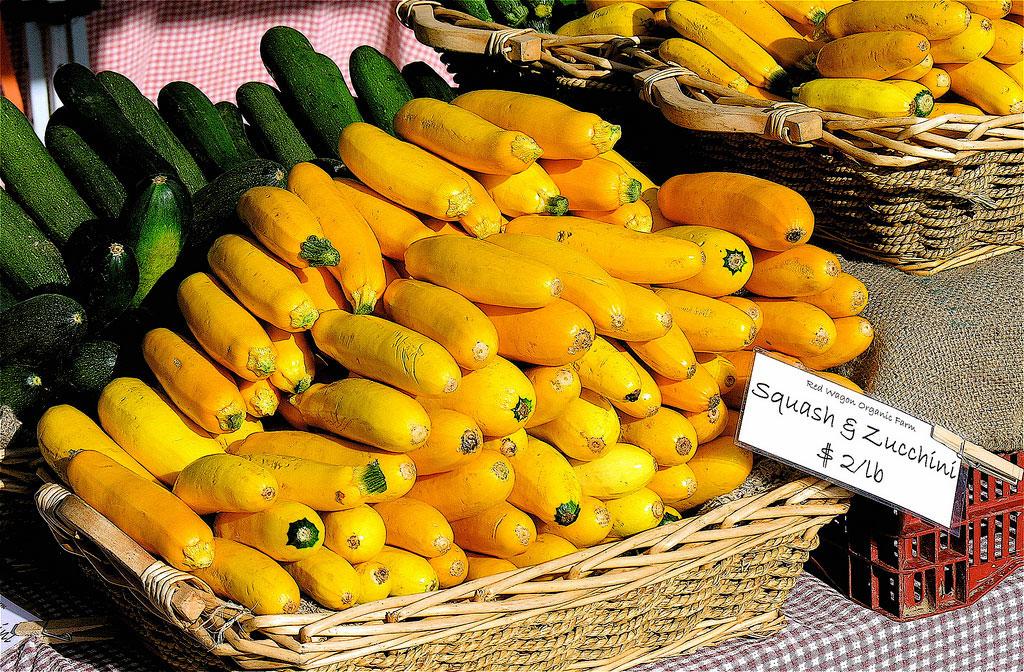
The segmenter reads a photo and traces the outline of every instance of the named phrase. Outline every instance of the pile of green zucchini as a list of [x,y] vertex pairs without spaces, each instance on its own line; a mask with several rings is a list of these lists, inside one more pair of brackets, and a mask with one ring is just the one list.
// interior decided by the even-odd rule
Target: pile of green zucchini
[[176,319],[175,291],[183,275],[204,267],[207,244],[222,232],[240,227],[234,212],[240,195],[253,186],[285,186],[287,171],[298,162],[313,161],[335,175],[346,174],[338,155],[338,137],[347,124],[365,119],[392,133],[394,114],[410,98],[420,96],[451,100],[456,94],[426,62],[410,63],[401,71],[374,47],[361,46],[352,53],[348,84],[337,65],[296,30],[281,25],[266,32],[260,44],[262,59],[277,87],[251,81],[238,88],[235,102],[214,103],[193,84],[178,81],[164,86],[154,104],[127,78],[113,71],[94,73],[79,64],[64,65],[55,73],[53,86],[64,105],[52,115],[41,143],[25,116],[5,97],[0,102],[0,223],[0,401],[27,423],[46,405],[96,395],[116,372],[142,373],[139,345],[143,331]]
[[515,28],[530,28],[540,32],[551,33],[559,26],[569,21],[580,17],[588,12],[585,0],[443,0],[442,5],[464,12],[484,21],[494,22]]

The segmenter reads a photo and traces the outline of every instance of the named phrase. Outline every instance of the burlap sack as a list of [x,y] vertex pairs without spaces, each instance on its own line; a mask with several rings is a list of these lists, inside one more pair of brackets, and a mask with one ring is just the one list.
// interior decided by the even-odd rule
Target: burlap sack
[[1021,452],[1024,422],[1024,251],[926,277],[912,276],[884,265],[847,259],[843,268],[861,279],[869,289],[870,300],[863,314],[874,324],[875,339],[871,349],[839,371],[864,386],[867,393],[921,419],[945,427],[993,452]]

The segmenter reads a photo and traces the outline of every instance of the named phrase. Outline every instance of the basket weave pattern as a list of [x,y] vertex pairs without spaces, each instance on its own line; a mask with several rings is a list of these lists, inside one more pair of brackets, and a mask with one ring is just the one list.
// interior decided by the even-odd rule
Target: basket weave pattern
[[239,669],[311,669],[350,672],[427,668],[440,670],[497,669],[519,672],[555,669],[622,669],[657,658],[679,654],[737,636],[769,634],[782,626],[780,607],[818,539],[817,530],[848,509],[850,494],[817,478],[801,478],[761,494],[738,499],[700,515],[540,565],[476,580],[439,592],[392,598],[333,613],[307,603],[298,615],[257,616],[214,595],[205,584],[158,561],[71,492],[56,483],[45,484],[35,496],[38,509],[63,549],[75,554],[118,603],[151,648],[176,670]]

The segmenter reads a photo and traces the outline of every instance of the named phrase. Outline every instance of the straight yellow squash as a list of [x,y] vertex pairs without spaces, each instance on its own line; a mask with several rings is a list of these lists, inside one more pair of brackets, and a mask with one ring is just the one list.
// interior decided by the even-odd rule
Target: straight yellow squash
[[627,344],[634,354],[655,372],[667,378],[675,380],[684,380],[693,376],[696,369],[696,360],[693,349],[678,324],[673,323],[668,332],[662,337],[647,341],[631,341]]
[[874,336],[873,327],[867,319],[858,316],[835,318],[836,338],[831,347],[822,354],[802,358],[801,361],[808,367],[815,370],[826,370],[842,365],[858,357],[870,347]]
[[801,300],[816,306],[824,311],[831,317],[836,318],[853,316],[863,311],[868,301],[868,291],[864,283],[854,276],[843,271],[828,288],[818,293],[802,296]]
[[691,241],[700,247],[706,259],[702,269],[695,276],[679,282],[665,284],[664,286],[686,290],[712,297],[721,297],[737,291],[745,285],[751,274],[753,263],[751,250],[741,237],[721,229],[705,226],[674,226],[659,230],[658,234]]
[[596,337],[592,346],[585,356],[573,364],[583,387],[594,391],[614,403],[618,401],[635,401],[640,398],[642,381],[631,361],[621,352],[601,337]]
[[611,519],[610,537],[627,537],[658,526],[663,518],[665,510],[663,501],[655,491],[645,487],[623,496],[608,500],[604,503],[608,509]]
[[674,289],[659,289],[655,292],[667,302],[672,312],[674,321],[679,327],[694,350],[705,352],[714,352],[724,350],[739,350],[750,344],[754,337],[754,324],[752,319],[740,309],[722,301],[684,290]]
[[455,538],[455,542],[464,549],[488,555],[507,557],[522,552],[536,539],[537,529],[533,520],[529,515],[507,502],[501,502],[475,515],[455,521],[451,525]]
[[751,292],[768,297],[791,297],[817,294],[828,289],[836,280],[841,272],[840,262],[834,254],[822,248],[810,244],[779,252],[759,250],[754,251],[754,269],[745,287]]
[[66,475],[67,464],[73,456],[85,449],[101,453],[142,478],[154,482],[159,482],[139,462],[118,445],[88,416],[73,406],[65,404],[50,406],[41,416],[36,427],[36,438],[39,449],[45,461],[63,479]]
[[391,580],[390,596],[402,596],[434,591],[438,590],[439,582],[436,572],[426,559],[402,549],[386,546],[373,560],[379,562],[385,566],[390,574]]
[[565,214],[569,206],[568,199],[560,193],[558,186],[546,171],[537,163],[532,163],[520,172],[509,175],[494,175],[476,172],[474,176],[487,191],[501,212],[508,217],[515,217],[527,214],[539,214],[560,215]]
[[526,424],[526,428],[536,427],[559,417],[573,400],[579,397],[581,390],[581,381],[572,366],[551,367],[539,366],[523,370],[535,390],[536,399],[535,412]]
[[598,8],[583,16],[565,23],[557,29],[556,34],[566,36],[605,35],[615,35],[628,37],[648,35],[654,27],[653,12],[646,6],[633,2],[616,2]]
[[611,528],[611,516],[604,502],[593,497],[584,496],[580,503],[580,513],[574,522],[568,525],[561,525],[544,521],[538,529],[538,534],[554,535],[566,540],[580,548],[598,544],[606,538]]
[[447,472],[419,478],[409,493],[409,498],[419,500],[433,506],[450,522],[478,514],[506,499],[511,494],[516,477],[509,459],[493,451],[484,450],[454,470]]
[[662,60],[680,65],[693,71],[703,79],[733,88],[740,92],[746,91],[749,87],[747,80],[712,52],[700,45],[690,40],[675,37],[664,40],[658,47],[658,54]]
[[731,492],[742,484],[750,473],[753,463],[753,456],[751,452],[735,445],[733,436],[723,436],[700,446],[695,455],[687,464],[693,473],[697,484],[696,492],[684,502],[685,508],[691,509],[719,496]]
[[1021,63],[1024,59],[1024,25],[1005,20],[998,19],[992,21],[995,38],[994,44],[985,55],[986,59],[995,63],[1009,65]]
[[240,219],[263,245],[284,261],[295,267],[331,267],[340,263],[340,254],[328,237],[314,214],[299,197],[287,190],[271,186],[259,186],[247,190],[238,202],[237,212]]
[[540,164],[558,187],[560,193],[568,199],[570,207],[574,210],[595,210],[602,211],[613,210],[624,204],[635,202],[639,198],[642,188],[640,182],[626,174],[617,164],[600,157],[584,160],[562,159],[541,159]]
[[834,321],[822,310],[808,303],[795,300],[781,300],[761,299],[756,301],[764,315],[764,325],[755,338],[753,345],[796,357],[809,357],[823,354],[834,344],[836,337],[836,327]]
[[989,114],[998,115],[1019,114],[1024,111],[1024,89],[1011,75],[983,58],[966,64],[948,64],[944,68],[949,74],[952,91]]
[[322,547],[309,556],[283,566],[302,590],[320,604],[332,610],[341,610],[356,605],[359,596],[361,583],[357,572],[348,561],[329,549]]
[[853,34],[827,43],[819,51],[815,64],[822,77],[845,78],[857,78],[882,80],[907,70],[919,63],[928,55],[930,44],[927,38],[916,32],[895,30]]
[[640,447],[652,455],[660,466],[672,466],[684,463],[690,459],[697,447],[698,437],[694,426],[683,414],[668,407],[663,407],[654,415],[644,418],[635,418],[625,415],[620,415],[620,441]]
[[427,398],[423,397],[418,398],[427,408],[440,407],[458,411],[474,419],[485,436],[496,437],[508,435],[523,427],[530,418],[535,408],[535,393],[529,379],[512,363],[501,357],[496,357],[492,363],[480,369],[466,373],[458,390],[442,397]]
[[483,443],[483,435],[473,419],[460,412],[439,408],[428,409],[431,425],[431,431],[426,443],[421,447],[407,454],[415,462],[417,474],[424,476],[454,469],[480,450]]
[[617,444],[601,457],[585,462],[572,460],[573,467],[584,494],[604,500],[623,496],[643,488],[653,477],[657,469],[657,464],[651,454],[633,445],[627,444]]
[[199,458],[182,469],[175,481],[172,492],[198,514],[203,515],[220,512],[257,512],[270,507],[277,498],[279,486],[273,473],[256,463],[235,455],[215,454]]
[[327,512],[322,515],[325,531],[324,545],[351,563],[356,564],[365,562],[379,553],[385,544],[386,530],[382,516],[369,505],[364,504],[348,510]]
[[996,40],[996,34],[991,20],[978,14],[974,14],[965,30],[949,38],[932,41],[930,53],[936,63],[940,64],[955,63],[969,63],[985,56],[994,47]]
[[344,199],[355,207],[370,228],[378,242],[382,255],[395,260],[402,260],[407,246],[418,239],[435,235],[413,212],[388,200],[368,187],[355,180],[344,178],[334,178],[335,187]]
[[320,516],[311,508],[300,503],[279,498],[272,506],[260,512],[248,513],[219,513],[214,520],[214,530],[217,537],[228,539],[250,546],[281,562],[294,562],[310,556],[322,547],[324,538],[324,527]]
[[571,363],[584,356],[591,346],[595,333],[594,324],[585,312],[573,304],[563,300],[558,299],[546,306],[539,308],[513,308],[483,304],[477,305],[494,326],[497,333],[498,353],[505,358],[525,363],[549,366],[559,366]]
[[719,405],[721,401],[721,392],[715,378],[701,365],[697,364],[695,375],[689,379],[680,381],[675,381],[655,376],[655,380],[661,392],[662,400],[664,405],[690,412],[700,412],[712,409]]
[[208,567],[191,571],[193,575],[210,586],[217,595],[242,605],[257,615],[272,615],[297,613],[300,605],[300,592],[296,583],[282,566],[262,552],[240,543],[227,539],[213,538],[214,562]]
[[722,296],[720,300],[739,309],[750,317],[754,325],[753,335],[755,336],[763,324],[763,316],[759,308],[756,303],[748,298],[736,296]]
[[624,341],[648,341],[660,338],[668,334],[673,324],[672,314],[669,306],[663,299],[646,287],[630,282],[613,278],[611,283],[620,290],[625,300],[625,319],[621,329],[603,333],[602,335],[615,337]]
[[368,496],[383,493],[386,488],[386,478],[377,463],[354,466],[330,464],[293,456],[262,453],[241,456],[273,474],[279,485],[280,494],[283,498],[302,503],[318,511],[329,511],[349,509],[366,503]]
[[949,0],[902,0],[898,2],[854,2],[840,6],[829,12],[822,24],[824,34],[833,39],[857,33],[891,30],[905,30],[920,33],[930,40],[945,39],[958,34],[967,29],[971,16],[970,10],[962,3]]
[[787,22],[785,18],[768,3],[756,0],[697,0],[703,5],[726,19],[748,36],[785,68],[811,69],[814,50],[813,46]]
[[442,555],[450,549],[454,541],[454,537],[451,525],[436,507],[408,496],[391,502],[375,504],[374,508],[382,517],[386,531],[386,545],[398,547],[428,558]]

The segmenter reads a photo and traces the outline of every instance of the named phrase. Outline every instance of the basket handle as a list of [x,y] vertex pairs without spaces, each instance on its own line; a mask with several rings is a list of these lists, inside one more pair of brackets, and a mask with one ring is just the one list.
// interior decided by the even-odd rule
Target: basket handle
[[[527,63],[542,60],[542,40],[539,33],[531,31],[497,31],[505,35],[496,34],[494,30],[477,29],[454,25],[440,21],[434,17],[434,8],[432,4],[410,2],[406,10],[408,18],[407,24],[412,28],[418,40],[439,50],[476,54],[490,54],[498,47],[505,58],[512,62]],[[495,35],[501,38],[496,42]]]
[[669,121],[688,129],[713,132],[748,133],[772,137],[794,144],[811,142],[822,138],[822,123],[820,115],[810,110],[784,109],[784,116],[778,117],[779,109],[717,105],[692,98],[683,92],[678,79],[682,79],[686,84],[701,88],[702,80],[693,73],[680,68],[653,68],[634,74],[634,83],[641,89],[641,97],[651,104],[659,108]]

